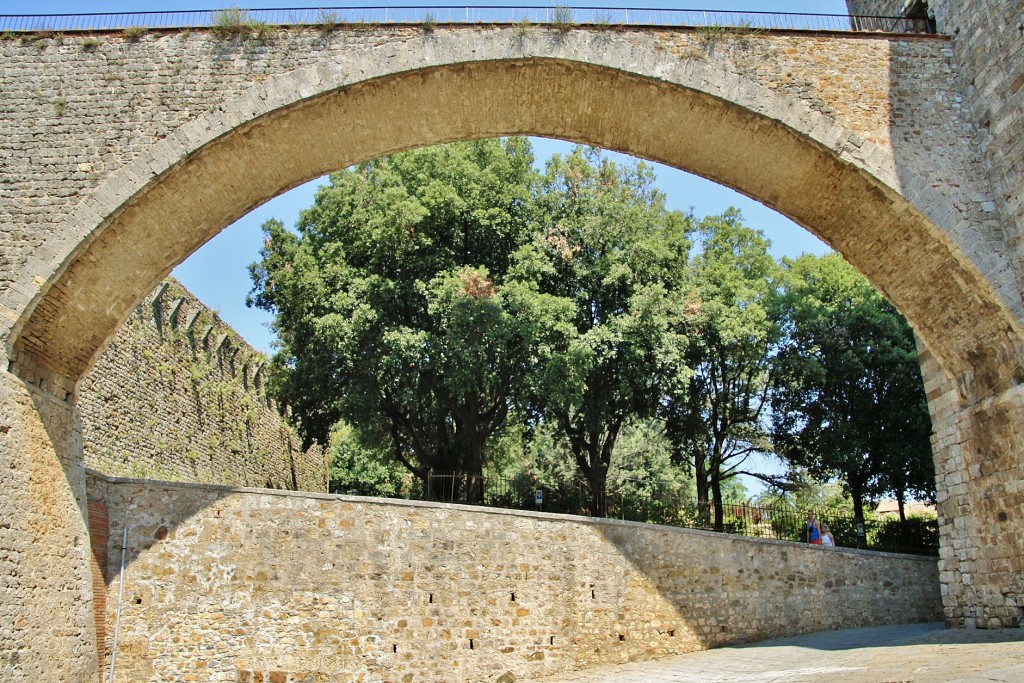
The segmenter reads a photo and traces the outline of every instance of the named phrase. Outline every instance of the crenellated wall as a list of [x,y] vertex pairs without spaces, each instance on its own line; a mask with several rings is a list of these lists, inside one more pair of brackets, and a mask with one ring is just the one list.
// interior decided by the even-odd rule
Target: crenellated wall
[[1021,117],[1019,0],[935,0],[933,9],[944,35],[840,34],[604,26],[471,25],[284,27],[249,33],[182,31],[0,35],[0,337],[4,340],[0,376],[0,572],[0,679],[16,681],[88,680],[97,669],[84,468],[85,445],[76,387],[118,326],[174,265],[244,213],[299,183],[366,159],[424,145],[508,134],[535,134],[605,147],[688,170],[743,192],[794,219],[837,249],[909,318],[929,359],[925,365],[940,482],[945,603],[948,623],[1009,627],[1020,623],[1024,558],[1024,432],[1024,306],[1021,295]]
[[145,297],[111,339],[89,373],[81,380],[76,402],[81,416],[84,465],[109,475],[325,492],[328,486],[323,449],[317,446],[303,451],[301,441],[266,392],[267,358],[249,345],[179,283],[169,278]]

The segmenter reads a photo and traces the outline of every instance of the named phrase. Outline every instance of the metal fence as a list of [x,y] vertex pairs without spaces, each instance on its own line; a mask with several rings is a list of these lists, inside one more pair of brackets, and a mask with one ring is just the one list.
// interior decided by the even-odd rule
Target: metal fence
[[461,24],[533,24],[563,27],[582,25],[605,27],[630,26],[729,28],[753,31],[776,29],[811,31],[864,31],[909,34],[934,33],[934,27],[925,19],[898,17],[833,15],[767,12],[736,12],[695,9],[671,9],[516,6],[475,7],[471,6],[418,7],[336,7],[257,9],[247,10],[225,9],[115,13],[90,13],[35,15],[0,15],[0,32],[41,32],[112,31],[130,28],[162,29],[222,27],[228,22],[281,26],[362,27],[375,24],[422,25]]
[[[682,491],[665,488],[653,496],[628,489],[607,491],[603,506],[609,518],[721,532],[774,540],[804,541],[806,512],[791,507],[758,505],[740,501],[728,501],[723,504],[723,524],[716,528],[712,504],[699,502],[684,495]],[[470,504],[470,491],[482,492],[482,500],[475,502],[483,506],[589,516],[592,499],[585,484],[577,482],[554,489],[537,485],[525,478],[485,477],[479,480],[462,473],[434,473],[428,475],[422,497],[432,501]],[[935,520],[867,519],[861,525],[847,513],[827,509],[815,511],[819,520],[829,526],[839,546],[918,554],[938,555],[938,526]]]

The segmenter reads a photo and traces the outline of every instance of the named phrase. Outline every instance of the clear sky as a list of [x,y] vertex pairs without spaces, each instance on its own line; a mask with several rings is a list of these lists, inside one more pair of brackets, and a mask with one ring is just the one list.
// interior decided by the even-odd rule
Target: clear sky
[[[229,324],[254,347],[268,353],[272,352],[273,335],[268,328],[269,316],[261,311],[245,307],[244,300],[251,287],[247,266],[257,259],[261,241],[261,224],[269,218],[278,218],[291,227],[301,210],[311,205],[316,187],[325,181],[314,180],[266,203],[224,230],[174,270],[173,275]],[[670,207],[686,211],[692,207],[697,217],[720,213],[731,206],[739,208],[750,226],[762,229],[772,241],[775,255],[796,256],[803,252],[824,253],[828,248],[804,230],[776,212],[729,189],[672,168],[656,165],[659,187],[666,192]],[[210,9],[237,6],[248,8],[288,8],[330,6],[430,6],[425,2],[384,2],[369,0],[352,3],[309,0],[105,0],[0,0],[0,14],[88,13]],[[845,0],[683,0],[674,3],[655,0],[621,0],[610,2],[582,0],[578,2],[527,2],[526,5],[564,4],[591,7],[627,7],[846,14]],[[568,144],[555,141],[534,139],[535,153],[539,161],[570,148]],[[478,6],[514,4],[505,0],[491,1],[477,0],[467,4]],[[437,6],[460,4],[445,0]]]
[[[251,287],[247,266],[257,260],[262,238],[260,225],[270,218],[278,218],[291,227],[301,209],[311,206],[315,189],[325,180],[314,180],[273,199],[225,229],[174,270],[173,275],[206,304],[214,310],[254,347],[267,353],[272,353],[273,336],[268,327],[270,318],[264,312],[246,307],[245,298]],[[668,167],[656,165],[657,185],[666,193],[670,208],[693,211],[698,217],[720,213],[733,205],[741,210],[748,225],[762,230],[771,239],[775,256],[796,256],[805,252],[823,254],[828,248],[804,230],[776,212],[727,188]],[[219,0],[168,0],[147,2],[139,0],[32,0],[0,0],[0,14],[40,14],[212,9],[235,6],[251,9],[332,6],[343,7],[345,3],[310,0],[241,0],[234,2]],[[790,12],[820,14],[846,14],[845,0],[685,0],[675,3],[650,0],[607,2],[584,0],[580,2],[528,2],[529,5],[561,4],[591,7],[627,7]],[[534,149],[538,160],[547,159],[553,152],[566,152],[572,146],[558,141],[534,139]],[[368,0],[348,6],[430,6],[424,2],[379,2]],[[507,0],[492,2],[478,0],[467,4],[474,6],[509,5]],[[762,467],[773,471],[778,468],[765,462]],[[447,0],[436,5],[458,5]]]
[[[251,287],[247,266],[257,259],[261,240],[260,225],[269,218],[277,218],[292,226],[300,210],[311,205],[316,187],[323,182],[315,180],[269,201],[227,228],[174,270],[173,275],[215,311],[254,347],[268,353],[272,352],[273,336],[268,328],[269,315],[246,307],[244,301]],[[670,207],[685,210],[692,208],[698,217],[722,212],[731,206],[739,207],[749,225],[762,229],[772,241],[774,254],[796,256],[803,252],[824,253],[827,247],[801,228],[764,206],[726,188],[671,168],[657,165],[658,185],[667,195]],[[425,2],[386,2],[368,0],[352,3],[309,0],[135,0],[0,0],[0,14],[84,13],[211,9],[238,6],[250,9],[334,6],[430,6]],[[845,0],[684,0],[674,3],[655,0],[621,1],[582,0],[578,2],[528,2],[523,5],[564,4],[591,7],[627,7],[846,14]],[[535,139],[536,158],[543,160],[556,151],[565,152],[570,146],[554,141]],[[515,4],[505,1],[476,0],[467,4],[478,6]],[[436,6],[460,4],[445,0]]]
[[[215,9],[237,6],[249,9],[272,8],[362,7],[404,7],[431,6],[431,2],[361,0],[354,2],[302,0],[33,0],[0,0],[0,14],[87,13],[161,11]],[[846,14],[845,0],[681,0],[677,2],[667,2],[663,0],[621,0],[617,1],[583,0],[576,2],[546,2],[538,0],[516,3],[505,0],[478,0],[463,3],[444,0],[433,6],[552,6],[560,4],[568,6],[621,8],[626,7],[675,9],[699,9],[729,11],[766,11],[823,14]]]

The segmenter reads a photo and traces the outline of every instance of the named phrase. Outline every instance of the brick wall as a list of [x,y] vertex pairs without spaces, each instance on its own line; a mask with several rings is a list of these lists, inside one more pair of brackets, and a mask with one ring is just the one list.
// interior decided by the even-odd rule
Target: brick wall
[[105,659],[106,639],[106,578],[107,574],[109,525],[108,510],[104,504],[95,500],[89,500],[87,509],[90,546],[92,553],[92,561],[90,565],[92,577],[93,601],[97,651],[100,672],[100,683],[104,680],[102,674]]
[[296,434],[266,394],[267,358],[250,346],[175,280],[169,279],[144,298],[114,336],[89,373],[81,380],[77,402],[81,416],[85,466],[112,475],[326,492],[326,469],[322,450],[318,446],[304,452]]

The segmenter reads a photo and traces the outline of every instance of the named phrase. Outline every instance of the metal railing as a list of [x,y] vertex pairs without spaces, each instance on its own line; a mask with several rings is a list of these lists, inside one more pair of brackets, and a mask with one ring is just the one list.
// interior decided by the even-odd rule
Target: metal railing
[[565,27],[580,25],[612,27],[629,26],[684,27],[722,29],[729,28],[754,31],[779,29],[809,31],[864,31],[909,34],[933,33],[934,29],[926,19],[898,17],[832,15],[768,12],[739,12],[693,9],[671,9],[516,6],[475,7],[471,6],[417,7],[335,7],[256,9],[249,10],[223,9],[152,12],[0,15],[0,32],[36,32],[113,31],[132,28],[161,29],[206,28],[222,26],[225,21],[277,26],[317,26],[341,29],[379,24],[410,25],[475,24],[532,24]]
[[[655,492],[645,493],[632,489],[609,489],[599,504],[609,518],[720,532],[775,540],[804,541],[806,512],[792,507],[759,505],[743,501],[725,501],[721,526],[716,525],[713,504],[699,502],[668,486],[655,486]],[[490,476],[479,478],[462,473],[432,472],[427,477],[424,488],[410,495],[434,501],[588,516],[593,502],[586,485],[577,481],[554,489],[541,486],[524,478]],[[933,520],[868,519],[860,523],[852,516],[839,510],[817,510],[818,519],[829,526],[838,546],[929,555],[938,555],[938,524]]]

